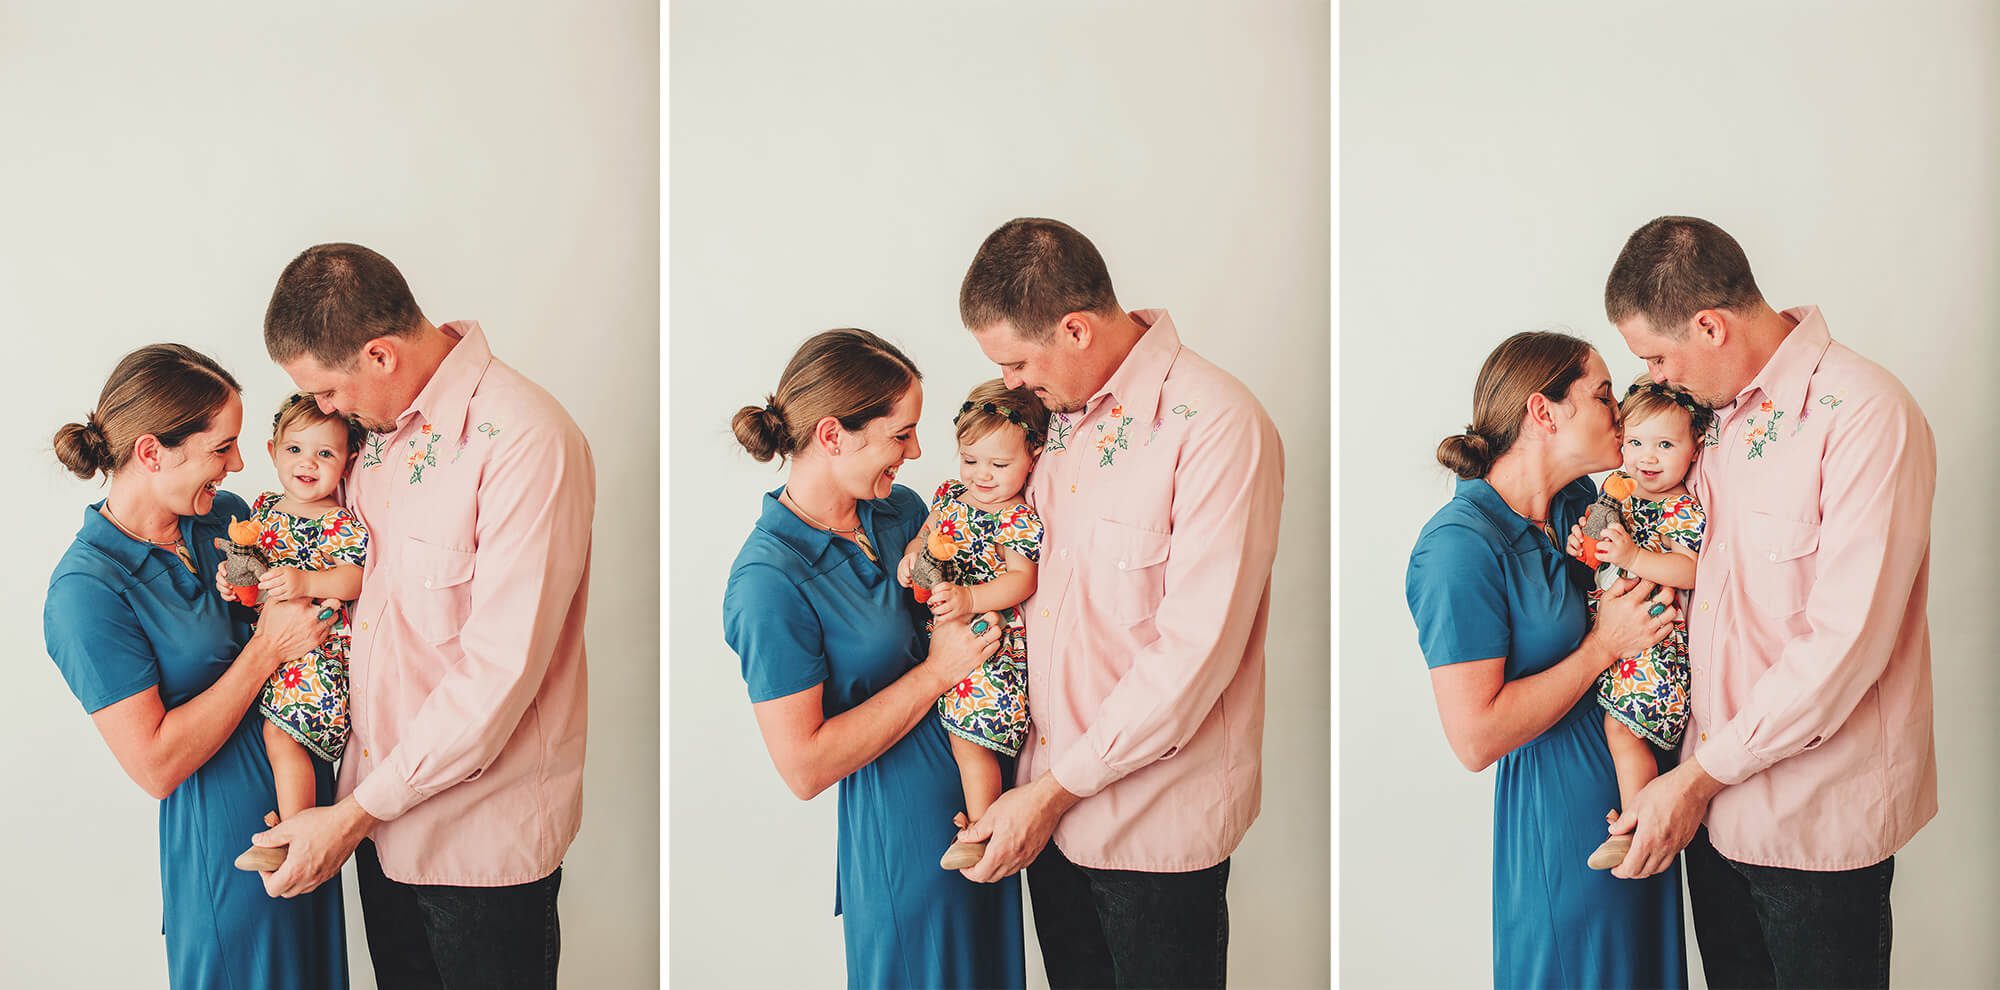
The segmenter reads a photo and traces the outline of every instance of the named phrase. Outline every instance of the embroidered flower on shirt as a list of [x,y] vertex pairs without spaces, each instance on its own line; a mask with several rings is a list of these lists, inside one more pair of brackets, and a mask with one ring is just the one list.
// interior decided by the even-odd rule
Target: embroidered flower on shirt
[[429,424],[423,424],[419,435],[426,441],[421,450],[417,450],[417,438],[412,438],[408,445],[414,449],[406,460],[406,466],[412,468],[408,483],[415,484],[422,482],[424,468],[438,466],[435,451],[439,438]]
[[1757,414],[1753,413],[1747,422],[1748,429],[1744,438],[1748,451],[1745,459],[1757,459],[1763,456],[1766,445],[1779,439],[1777,427],[1784,414],[1782,410],[1774,410],[1772,402],[1766,399],[1759,407],[1760,412],[1768,413],[1770,418],[1760,426],[1757,422]]
[[1065,450],[1072,428],[1067,414],[1057,413],[1052,415],[1049,424],[1049,434],[1042,453],[1053,453]]
[[1106,423],[1099,422],[1098,429],[1102,434],[1097,442],[1096,447],[1100,454],[1099,467],[1113,466],[1115,453],[1120,450],[1130,449],[1127,430],[1133,421],[1133,417],[1123,415],[1122,405],[1116,405],[1110,412],[1110,416],[1118,420],[1114,431],[1106,432]]
[[376,467],[383,463],[383,450],[386,439],[380,434],[370,432],[366,439],[366,449],[364,450],[360,466],[363,470]]

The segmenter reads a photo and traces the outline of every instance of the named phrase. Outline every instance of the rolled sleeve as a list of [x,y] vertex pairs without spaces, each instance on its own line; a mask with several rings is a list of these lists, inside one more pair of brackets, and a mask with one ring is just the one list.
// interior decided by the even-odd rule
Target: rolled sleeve
[[1172,528],[1161,602],[1156,617],[1157,639],[1139,651],[1082,736],[1055,755],[1049,770],[1066,790],[1085,798],[1118,780],[1174,753],[1194,735],[1239,670],[1268,589],[1277,543],[1283,488],[1282,447],[1274,425],[1253,400],[1224,409],[1191,438],[1173,477]]
[[392,820],[439,792],[480,773],[500,753],[539,690],[588,565],[594,504],[594,466],[582,434],[565,421],[525,428],[495,455],[479,488],[470,612],[458,639],[463,654],[425,698],[396,746],[352,792],[364,810],[378,819]]
[[1914,403],[1898,391],[1862,403],[1830,436],[1823,460],[1822,522],[1813,584],[1805,603],[1806,635],[1790,640],[1774,664],[1757,679],[1745,704],[1696,748],[1695,755],[1706,772],[1725,785],[1737,784],[1783,760],[1814,748],[1839,730],[1888,665],[1928,553],[1936,459],[1933,435]]

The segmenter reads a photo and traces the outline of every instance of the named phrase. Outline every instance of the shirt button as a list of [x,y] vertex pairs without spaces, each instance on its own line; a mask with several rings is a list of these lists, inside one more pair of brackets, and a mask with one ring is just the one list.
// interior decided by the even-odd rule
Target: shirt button
[[432,579],[426,578],[423,583],[425,588],[428,589],[432,588]]
[[1772,553],[1768,555],[1768,560],[1773,562],[1777,561],[1778,557],[1777,553]]
[[1046,736],[1039,736],[1038,743],[1042,746],[1046,746],[1047,744]]
[[1704,601],[1699,604],[1699,609],[1705,612],[1709,610],[1709,602]]
[[1046,608],[1041,611],[1041,615],[1046,618],[1049,614],[1049,612]]
[[369,750],[364,747],[362,751],[362,756],[365,758],[369,756]]
[[368,630],[369,625],[366,621],[360,622],[360,629],[364,631]]
[[1076,493],[1078,489],[1076,484],[1071,484],[1070,490],[1072,493]]
[[1706,733],[1702,732],[1699,737],[1700,741],[1705,742],[1708,738]]
[[1127,565],[1126,561],[1120,560],[1116,565],[1119,570],[1123,570],[1126,569]]
[[1066,547],[1060,551],[1060,558],[1066,559],[1070,556],[1070,552]]

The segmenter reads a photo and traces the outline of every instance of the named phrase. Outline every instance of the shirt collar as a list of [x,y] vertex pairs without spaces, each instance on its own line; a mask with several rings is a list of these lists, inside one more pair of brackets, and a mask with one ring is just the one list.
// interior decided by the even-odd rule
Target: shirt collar
[[[1511,508],[1485,478],[1461,479],[1456,482],[1455,494],[1465,499],[1497,528],[1512,546],[1520,546],[1524,540],[1537,545],[1546,545],[1547,540],[1527,519]],[[1566,519],[1574,509],[1574,504],[1585,501],[1585,494],[1573,483],[1564,486],[1552,495],[1548,509],[1550,523],[1555,526],[1558,520]]]
[[1103,397],[1114,396],[1135,422],[1151,422],[1157,415],[1162,386],[1182,347],[1180,339],[1171,317],[1165,309],[1134,310],[1130,315],[1147,328],[1110,378],[1090,399],[1086,406],[1094,405]]
[[[785,487],[781,486],[764,495],[756,527],[767,532],[810,564],[816,564],[837,538],[833,533],[805,522],[779,499]],[[881,515],[895,515],[892,499],[857,501],[857,512],[860,524],[875,546],[878,557],[894,552],[900,554],[901,547],[884,548],[876,540],[876,516]]]
[[[150,554],[150,546],[125,534],[108,520],[101,512],[105,499],[85,507],[84,521],[77,534],[78,540],[98,551],[133,575],[137,576]],[[182,538],[192,552],[193,544],[192,527],[193,517],[181,517],[179,525]]]
[[490,349],[478,322],[469,320],[444,323],[438,329],[458,340],[410,406],[398,419],[399,426],[411,415],[419,415],[441,436],[454,439],[462,435],[470,401],[492,360]]
[[1798,413],[1804,409],[1811,380],[1831,342],[1830,333],[1818,306],[1802,306],[1782,311],[1796,323],[1763,368],[1737,396],[1732,405],[1739,405],[1754,391],[1761,391],[1774,408],[1789,413]]

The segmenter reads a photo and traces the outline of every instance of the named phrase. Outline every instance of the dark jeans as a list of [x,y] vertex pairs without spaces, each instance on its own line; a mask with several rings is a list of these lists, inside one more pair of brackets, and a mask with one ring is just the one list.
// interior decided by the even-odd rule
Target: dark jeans
[[1872,988],[1888,986],[1892,926],[1889,897],[1894,857],[1861,869],[1825,872],[1749,865],[1728,860],[1715,850],[1704,827],[1687,847],[1684,868],[1691,895],[1694,926],[1708,985],[1719,990],[1742,988]]
[[1051,841],[1027,870],[1035,927],[1052,990],[1079,988],[1204,988],[1225,986],[1228,927],[1226,892],[1229,862],[1189,873],[1157,873],[1089,868],[1072,864]]
[[411,988],[555,988],[560,943],[557,899],[561,870],[534,882],[504,887],[471,887],[405,884],[384,877],[374,843],[364,839],[355,852],[366,937],[378,985],[384,990]]

